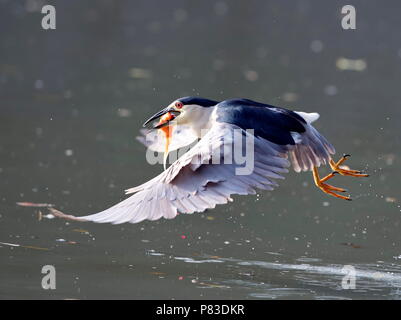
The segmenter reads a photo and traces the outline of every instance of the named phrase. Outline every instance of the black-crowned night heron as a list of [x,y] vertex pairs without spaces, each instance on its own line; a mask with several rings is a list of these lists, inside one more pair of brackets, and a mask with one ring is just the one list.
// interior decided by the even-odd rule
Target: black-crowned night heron
[[[316,186],[329,195],[350,201],[350,197],[339,194],[347,190],[325,183],[337,173],[344,176],[363,177],[369,176],[357,170],[345,169],[342,165],[349,155],[345,155],[336,163],[331,157],[335,152],[334,147],[310,124],[319,118],[319,114],[313,113],[298,112],[245,99],[233,99],[220,102],[198,97],[185,97],[176,100],[146,121],[145,125],[155,120],[160,120],[153,129],[162,129],[165,134],[150,133],[147,138],[143,137],[139,139],[152,150],[166,152],[186,147],[198,139],[197,143],[160,174],[142,185],[126,190],[126,194],[133,195],[108,209],[101,212],[81,217],[66,215],[52,208],[55,214],[62,217],[82,221],[107,222],[115,224],[128,222],[135,223],[145,220],[156,220],[162,217],[170,219],[181,213],[201,212],[232,200],[231,195],[236,194],[243,195],[256,193],[256,189],[271,190],[278,185],[275,180],[283,178],[282,174],[287,172],[290,165],[289,156],[295,172],[312,171]],[[329,164],[333,172],[321,179],[317,168],[323,164]],[[251,150],[247,158],[238,157],[238,149],[241,153]],[[243,159],[251,161],[248,172],[239,172],[247,166]]]

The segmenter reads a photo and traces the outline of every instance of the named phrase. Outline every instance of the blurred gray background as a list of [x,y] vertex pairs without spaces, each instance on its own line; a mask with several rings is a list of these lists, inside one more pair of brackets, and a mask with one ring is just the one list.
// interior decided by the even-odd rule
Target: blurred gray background
[[[57,30],[43,30],[41,8],[48,2],[39,0],[0,1],[0,299],[75,299],[98,298],[147,299],[399,299],[401,283],[400,212],[400,120],[401,80],[400,1],[395,1],[244,1],[52,1],[57,13]],[[367,170],[372,176],[367,179],[336,177],[332,184],[348,188],[355,201],[348,202],[329,197],[314,187],[311,174],[290,172],[274,192],[262,192],[256,196],[235,197],[235,202],[200,214],[182,215],[173,220],[114,226],[38,218],[40,209],[17,207],[16,202],[25,201],[51,203],[65,212],[82,215],[101,210],[121,200],[125,189],[146,181],[162,171],[162,165],[150,166],[145,160],[145,148],[134,139],[144,120],[174,99],[188,95],[197,95],[217,100],[244,97],[296,110],[321,113],[316,126],[335,146],[340,157],[345,152],[353,155],[347,163],[351,168]],[[40,269],[45,264],[55,265],[57,272],[57,290],[42,290]],[[342,30],[341,25],[341,7],[347,4],[355,5],[357,13],[356,30]],[[353,265],[357,271],[356,290],[344,290],[341,286],[344,265]]]

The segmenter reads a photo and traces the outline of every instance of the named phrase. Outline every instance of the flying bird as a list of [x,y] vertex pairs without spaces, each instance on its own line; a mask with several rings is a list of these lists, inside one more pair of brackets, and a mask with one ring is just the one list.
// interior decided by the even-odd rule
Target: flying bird
[[[236,194],[240,195],[255,194],[257,189],[272,190],[278,186],[277,180],[281,179],[291,165],[296,172],[312,171],[315,185],[328,195],[346,200],[352,200],[349,196],[342,195],[346,190],[326,183],[336,174],[355,177],[367,177],[368,175],[358,170],[347,169],[342,165],[350,155],[345,155],[335,162],[332,158],[336,151],[330,142],[313,127],[312,123],[319,118],[319,114],[294,111],[246,99],[235,99],[218,101],[197,97],[184,97],[176,100],[148,119],[143,126],[158,120],[151,131],[145,130],[139,140],[151,150],[164,153],[165,170],[154,178],[138,186],[125,190],[132,195],[119,203],[103,211],[93,214],[79,217],[65,214],[53,208],[49,208],[55,215],[72,220],[119,224],[128,222],[137,223],[144,220],[171,219],[182,213],[201,212],[232,200],[231,196]],[[178,150],[192,145],[185,153],[166,168],[168,154],[173,150]],[[320,178],[318,167],[329,164],[333,172]],[[246,157],[237,156],[245,151],[251,150]],[[251,170],[246,171],[248,164]]]

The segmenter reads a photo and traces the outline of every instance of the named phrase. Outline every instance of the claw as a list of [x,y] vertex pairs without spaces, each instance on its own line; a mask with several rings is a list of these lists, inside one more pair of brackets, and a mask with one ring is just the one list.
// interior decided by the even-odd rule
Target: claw
[[328,184],[324,184],[324,187],[331,190],[341,192],[346,192],[347,190],[342,188],[336,187],[333,186]]
[[344,154],[341,159],[336,162],[335,163],[332,159],[328,162],[330,166],[333,171],[325,177],[321,178],[320,179],[318,171],[316,167],[313,168],[313,173],[314,179],[316,186],[326,193],[332,196],[346,200],[350,201],[352,200],[349,195],[348,197],[340,195],[332,191],[342,192],[346,192],[346,189],[335,187],[331,185],[324,183],[325,182],[333,177],[338,174],[345,176],[362,177],[367,177],[370,175],[363,173],[359,170],[354,170],[342,168],[341,165],[352,155]]
[[334,177],[334,175],[338,173],[337,171],[334,171],[328,175],[323,178],[320,178],[319,175],[318,171],[316,167],[313,168],[313,173],[314,179],[316,186],[322,190],[324,192],[332,196],[346,200],[351,200],[351,198],[346,196],[340,195],[332,191],[342,192],[346,192],[346,190],[342,188],[336,187],[333,186],[325,183],[324,182]]
[[341,165],[351,156],[348,154],[344,154],[342,158],[337,162],[335,162],[332,160],[331,159],[329,163],[332,170],[336,171],[340,174],[344,176],[363,177],[367,177],[370,175],[362,173],[362,171],[358,170],[345,169],[341,168]]

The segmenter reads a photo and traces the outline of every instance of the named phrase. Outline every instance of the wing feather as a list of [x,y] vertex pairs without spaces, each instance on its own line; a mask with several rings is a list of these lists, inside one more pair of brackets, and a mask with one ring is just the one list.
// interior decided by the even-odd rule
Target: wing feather
[[[254,159],[254,170],[248,175],[237,175],[235,170],[241,166],[235,163],[225,164],[222,158],[219,164],[213,164],[212,155],[223,146],[233,145],[233,130],[242,130],[234,125],[221,123],[216,123],[202,139],[191,149],[158,176],[139,186],[127,190],[127,193],[134,193],[130,197],[115,205],[101,212],[77,218],[82,221],[107,222],[115,224],[128,222],[135,223],[145,220],[156,220],[163,217],[167,219],[173,218],[179,213],[186,213],[201,212],[209,208],[213,208],[218,204],[222,204],[232,201],[231,194],[255,194],[257,189],[271,190],[278,185],[275,179],[283,179],[282,173],[286,173],[289,162],[284,156],[283,147],[277,147],[273,143],[259,137],[254,139],[255,148]],[[229,148],[225,148],[225,156],[229,155]]]
[[325,137],[318,132],[309,122],[306,126],[306,129],[304,133],[300,134],[300,141],[296,144],[290,148],[289,154],[290,154],[294,170],[297,172],[304,171],[308,171],[312,170],[314,166],[318,167],[323,164],[326,164],[331,159],[331,155],[335,154],[335,150],[333,146],[327,141]]

